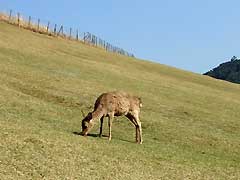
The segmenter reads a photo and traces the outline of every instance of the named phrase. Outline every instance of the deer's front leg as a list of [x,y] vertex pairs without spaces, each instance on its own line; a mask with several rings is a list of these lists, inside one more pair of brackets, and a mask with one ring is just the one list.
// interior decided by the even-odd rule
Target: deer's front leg
[[108,139],[110,142],[112,137],[111,132],[112,124],[114,116],[112,113],[110,116],[109,114],[109,119],[108,123],[109,129],[109,135]]
[[142,144],[143,140],[142,139],[142,131],[141,122],[138,122],[138,124],[136,128],[136,142],[140,144]]

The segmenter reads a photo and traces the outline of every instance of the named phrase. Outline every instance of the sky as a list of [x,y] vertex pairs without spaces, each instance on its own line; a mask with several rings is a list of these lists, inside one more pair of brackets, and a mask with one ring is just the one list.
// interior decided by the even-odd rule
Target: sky
[[203,73],[226,61],[230,60],[233,55],[239,57],[240,53],[239,49],[240,37],[240,0],[71,0],[42,0],[40,1],[0,0],[0,11],[4,11],[9,12],[10,8],[15,12],[19,12],[27,16],[31,15],[34,18],[39,18],[46,22],[49,21],[69,27],[75,28],[82,32],[90,32],[107,41],[132,53],[138,58],[152,61],[197,73]]

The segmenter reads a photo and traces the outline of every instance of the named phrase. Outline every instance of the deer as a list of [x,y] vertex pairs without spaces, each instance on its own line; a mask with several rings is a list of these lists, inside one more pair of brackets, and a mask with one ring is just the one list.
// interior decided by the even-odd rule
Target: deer
[[142,131],[141,122],[139,118],[140,110],[141,106],[142,108],[142,103],[141,98],[129,94],[125,92],[119,91],[113,91],[115,92],[110,92],[104,93],[99,96],[95,102],[93,111],[88,113],[89,114],[83,118],[82,123],[82,130],[81,134],[86,137],[87,135],[93,127],[96,122],[100,120],[100,128],[99,137],[103,137],[102,136],[103,123],[104,117],[108,117],[108,125],[109,129],[108,134],[108,140],[111,141],[112,137],[111,130],[112,132],[112,125],[114,117],[122,116],[126,116],[129,121],[135,126],[136,130],[136,143],[141,144],[142,144],[143,141],[142,136]]

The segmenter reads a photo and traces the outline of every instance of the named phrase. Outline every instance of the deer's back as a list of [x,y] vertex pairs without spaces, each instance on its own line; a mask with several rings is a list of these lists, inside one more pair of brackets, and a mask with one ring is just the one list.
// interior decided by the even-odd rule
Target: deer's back
[[95,104],[94,110],[100,109],[106,111],[106,113],[110,113],[114,112],[114,116],[118,116],[126,114],[131,111],[135,110],[137,107],[137,109],[141,108],[139,106],[140,100],[136,97],[132,96],[127,93],[123,92],[121,92],[115,91],[117,92],[113,92],[105,93],[99,96],[96,101]]

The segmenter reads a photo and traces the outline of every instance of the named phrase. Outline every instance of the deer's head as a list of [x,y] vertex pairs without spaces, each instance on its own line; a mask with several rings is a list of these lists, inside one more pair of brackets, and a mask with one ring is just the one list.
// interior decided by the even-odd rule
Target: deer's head
[[88,113],[87,117],[86,115],[85,117],[82,121],[82,135],[84,135],[85,136],[88,129],[90,125],[90,121],[92,120],[92,113]]

